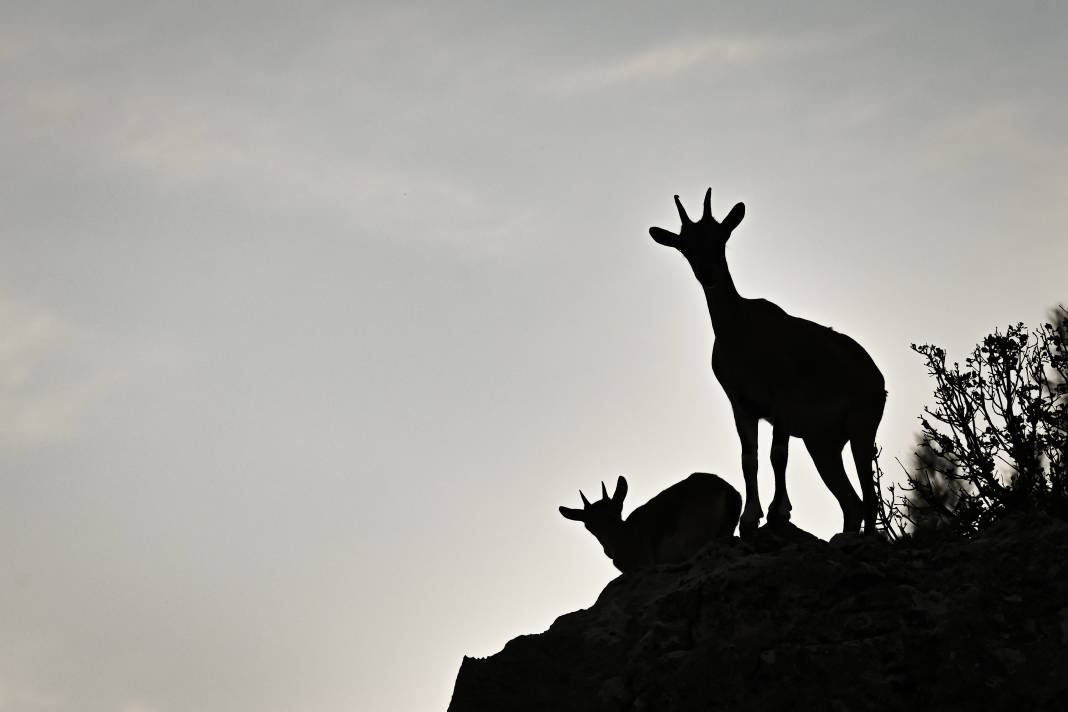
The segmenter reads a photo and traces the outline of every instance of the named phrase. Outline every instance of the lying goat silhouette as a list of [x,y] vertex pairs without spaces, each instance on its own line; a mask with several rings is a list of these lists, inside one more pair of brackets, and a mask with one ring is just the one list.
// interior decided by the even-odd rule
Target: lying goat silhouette
[[602,499],[591,504],[580,490],[584,509],[558,508],[566,519],[583,522],[587,530],[595,536],[615,566],[625,573],[661,564],[678,563],[689,559],[714,539],[730,537],[737,525],[742,508],[742,496],[728,483],[714,474],[696,473],[671,486],[631,512],[625,521],[622,517],[622,504],[628,490],[626,479],[620,475],[613,496],[609,497],[602,481]]

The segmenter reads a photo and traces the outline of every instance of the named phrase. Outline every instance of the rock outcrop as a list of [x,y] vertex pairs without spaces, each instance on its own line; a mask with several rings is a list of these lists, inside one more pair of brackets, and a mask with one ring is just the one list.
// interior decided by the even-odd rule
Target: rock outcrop
[[1058,710],[1068,708],[1068,524],[1044,518],[1008,520],[976,541],[926,546],[895,545],[856,535],[839,535],[827,543],[794,527],[760,529],[750,541],[732,539],[710,546],[688,563],[622,575],[609,583],[592,607],[559,617],[545,633],[514,638],[500,653],[484,659],[463,659],[449,712],[686,711],[739,710]]

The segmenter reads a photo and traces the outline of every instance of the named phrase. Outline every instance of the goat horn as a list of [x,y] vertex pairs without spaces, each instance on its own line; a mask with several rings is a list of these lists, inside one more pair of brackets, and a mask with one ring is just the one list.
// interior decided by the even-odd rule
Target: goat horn
[[602,494],[602,498],[605,499],[609,499],[608,493],[607,492],[606,487],[603,481],[601,481]]
[[580,489],[579,491],[580,497],[583,503],[584,507],[584,508],[588,508],[590,505],[589,501],[587,499]]
[[692,222],[688,216],[682,204],[678,195],[675,195],[674,198],[679,214],[683,224],[692,224]]
[[703,219],[707,219],[711,218],[711,188],[709,187],[706,192],[704,199],[703,210]]

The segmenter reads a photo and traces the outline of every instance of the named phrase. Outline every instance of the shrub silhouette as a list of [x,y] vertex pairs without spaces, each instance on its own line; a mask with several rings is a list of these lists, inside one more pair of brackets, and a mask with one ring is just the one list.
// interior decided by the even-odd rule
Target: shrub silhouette
[[921,417],[921,443],[916,454],[917,460],[898,496],[891,487],[890,501],[883,500],[882,527],[891,536],[936,530],[948,536],[971,538],[1008,514],[1041,512],[1068,521],[1068,310],[1058,306],[1048,322],[1030,331],[1021,323],[987,335],[961,363],[947,364],[945,350],[935,345],[912,345],[912,350],[924,358],[928,372],[935,382],[933,407],[927,407]]

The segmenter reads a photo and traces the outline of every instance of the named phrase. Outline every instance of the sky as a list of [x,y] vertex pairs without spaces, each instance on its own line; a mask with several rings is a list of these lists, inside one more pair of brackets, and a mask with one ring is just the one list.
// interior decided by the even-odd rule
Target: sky
[[[879,438],[887,471],[908,457],[931,385],[909,343],[938,342],[957,358],[997,326],[1040,322],[1065,292],[1068,204],[1068,7],[1058,2],[878,3],[359,3],[2,2],[0,10],[0,711],[157,712],[413,712],[446,708],[462,656],[494,654],[513,636],[545,630],[558,615],[589,606],[616,572],[591,535],[556,512],[625,473],[631,486],[626,512],[695,470],[718,473],[741,490],[740,452],[726,399],[708,367],[713,337],[701,291],[684,259],[648,238],[649,225],[678,228],[673,193],[697,213],[706,186],[717,217],[742,200],[748,209],[726,252],[738,290],[855,337],[884,372],[890,397]],[[795,523],[826,538],[839,529],[842,514],[795,439],[787,475]],[[766,507],[772,488],[766,424],[762,429],[761,489]]]

